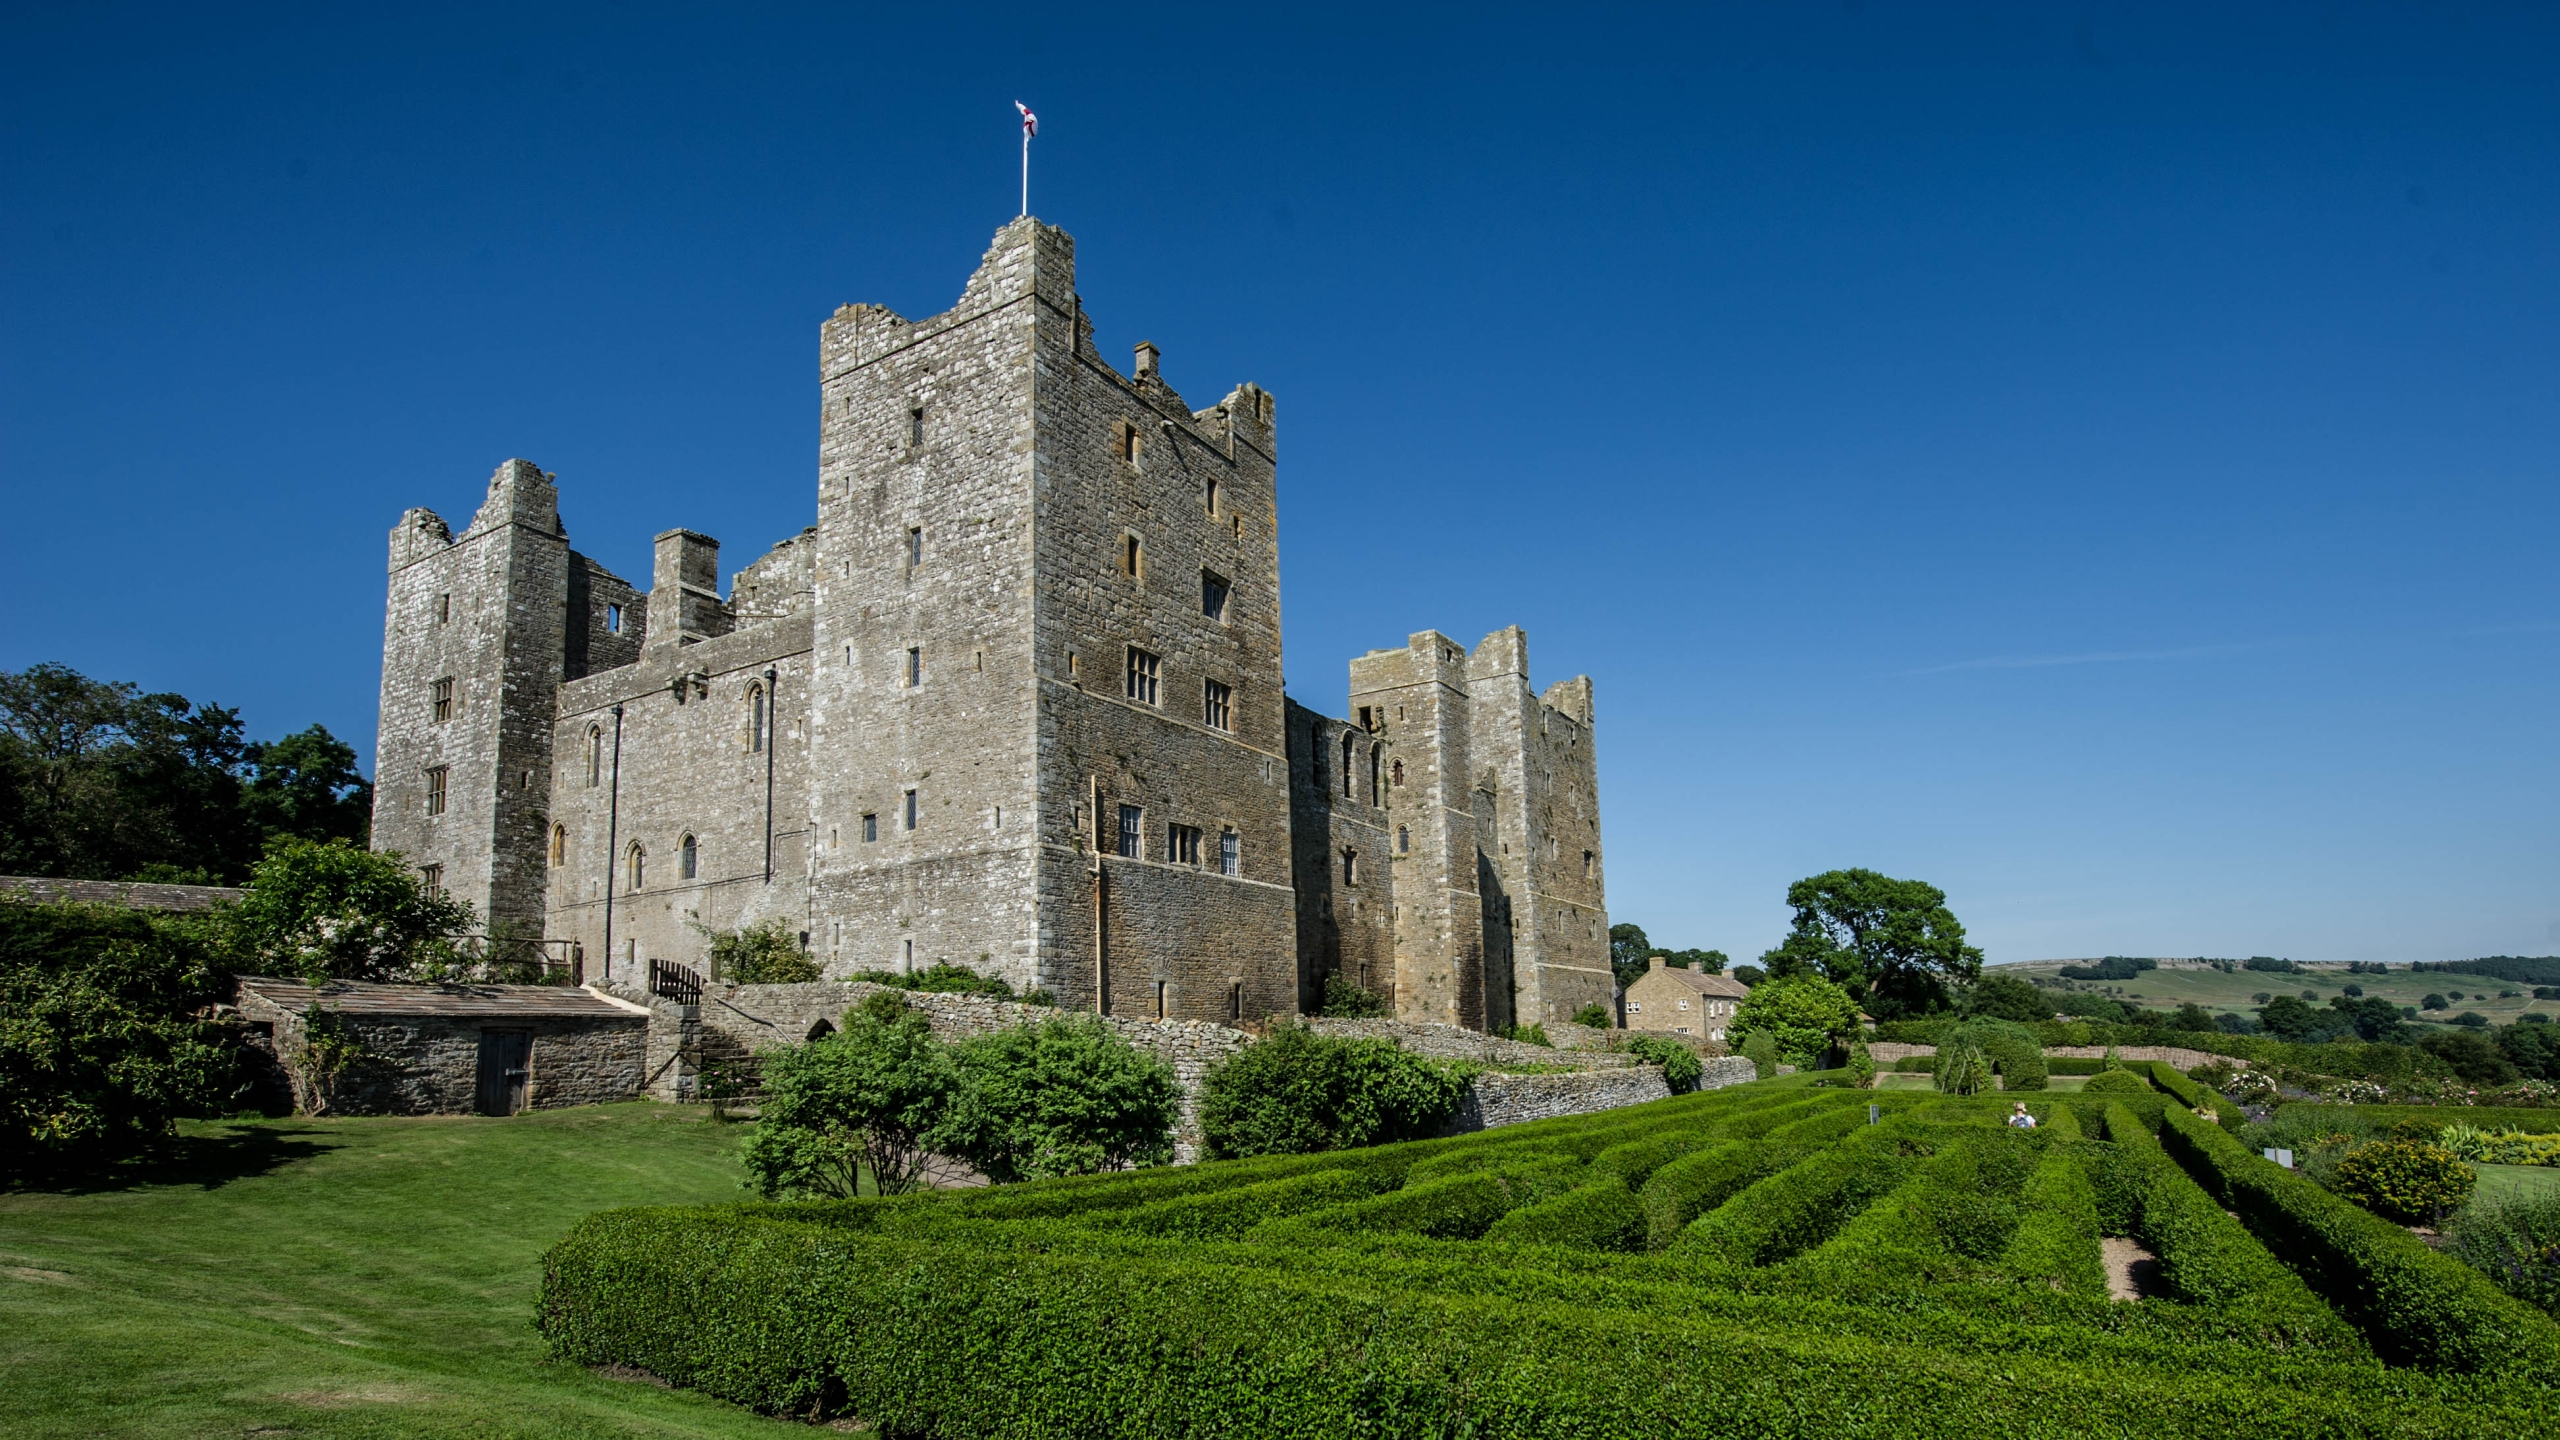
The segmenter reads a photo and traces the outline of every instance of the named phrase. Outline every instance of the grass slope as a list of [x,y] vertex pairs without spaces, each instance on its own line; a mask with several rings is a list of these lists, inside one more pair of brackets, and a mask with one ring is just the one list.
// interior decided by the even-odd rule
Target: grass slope
[[546,1363],[530,1322],[542,1251],[584,1214],[613,1206],[738,1200],[737,1129],[669,1108],[638,1104],[495,1118],[300,1120],[189,1125],[186,1156],[126,1189],[0,1195],[0,1433],[13,1437],[292,1434],[296,1436],[806,1436],[806,1428],[765,1420],[718,1402]]
[[2489,1202],[2560,1199],[2560,1167],[2481,1164],[2473,1167],[2478,1178],[2473,1203]]
[[[2560,1002],[2532,1000],[2531,987],[2471,974],[2413,973],[2396,966],[2388,975],[2348,975],[2340,968],[2293,974],[2162,967],[2122,982],[2064,982],[2075,993],[2103,994],[2146,1009],[2172,1009],[2191,1001],[2213,1011],[2255,1015],[2257,993],[2300,995],[2312,991],[2321,1007],[2351,984],[2362,986],[2364,995],[2382,997],[2399,1006],[2417,1007],[2425,995],[2461,993],[2465,997],[2441,1012],[2421,1012],[2423,1019],[2440,1022],[2465,1011],[2476,1011],[2497,1025],[2509,1024],[2530,1010],[2560,1019]],[[2087,962],[2050,961],[2004,964],[1989,972],[2022,979],[2054,981],[2062,965]],[[2066,992],[2054,992],[2058,1009],[2068,1009]],[[2510,998],[2499,998],[2502,991],[2520,992]]]

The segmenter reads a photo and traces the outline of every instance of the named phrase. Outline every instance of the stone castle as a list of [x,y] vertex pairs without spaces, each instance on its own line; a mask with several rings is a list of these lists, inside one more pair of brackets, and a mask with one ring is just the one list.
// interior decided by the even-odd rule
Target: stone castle
[[1123,375],[1094,350],[1066,233],[1025,217],[1000,231],[956,306],[918,322],[873,305],[845,305],[821,326],[817,522],[719,584],[719,542],[685,529],[659,534],[645,593],[569,546],[552,474],[511,459],[460,536],[428,509],[406,511],[390,538],[373,840],[478,909],[495,933],[540,937],[591,974],[634,979],[653,959],[701,970],[709,933],[779,921],[833,975],[956,964],[1111,1015],[1229,1021],[1315,1010],[1328,972],[1388,997],[1398,1017],[1481,1029],[1564,1018],[1611,995],[1589,678],[1532,689],[1523,632],[1507,628],[1471,649],[1430,630],[1351,661],[1347,720],[1282,694],[1275,397],[1251,383],[1194,412],[1165,380],[1152,344]]

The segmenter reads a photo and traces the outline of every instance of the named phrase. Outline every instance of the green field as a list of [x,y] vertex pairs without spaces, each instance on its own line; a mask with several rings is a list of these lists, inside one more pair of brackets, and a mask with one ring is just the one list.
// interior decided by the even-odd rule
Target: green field
[[[2142,972],[2135,979],[2119,982],[2061,981],[2068,991],[2056,991],[2057,1008],[2067,1011],[2067,992],[2101,994],[2147,1008],[2170,1009],[2192,1001],[2212,1011],[2254,1015],[2257,993],[2300,995],[2307,991],[2323,1006],[2350,984],[2362,986],[2365,995],[2386,998],[2396,1005],[2416,1007],[2428,993],[2463,995],[2443,1012],[2420,1012],[2441,1019],[2472,1010],[2501,1026],[2532,1010],[2560,1020],[2560,1002],[2532,1000],[2530,987],[2477,976],[2433,972],[2413,973],[2397,966],[2387,975],[2348,975],[2339,967],[2294,974],[2163,968]],[[2034,981],[2053,981],[2062,966],[2090,961],[2044,961],[1996,966],[1991,972]],[[2499,999],[2507,990],[2518,994]]]
[[775,1436],[808,1433],[693,1394],[614,1380],[546,1362],[531,1320],[542,1251],[582,1216],[605,1206],[735,1200],[739,1127],[708,1124],[699,1112],[639,1103],[496,1119],[327,1119],[187,1125],[187,1157],[128,1189],[0,1195],[0,1432],[18,1440],[79,1436]]

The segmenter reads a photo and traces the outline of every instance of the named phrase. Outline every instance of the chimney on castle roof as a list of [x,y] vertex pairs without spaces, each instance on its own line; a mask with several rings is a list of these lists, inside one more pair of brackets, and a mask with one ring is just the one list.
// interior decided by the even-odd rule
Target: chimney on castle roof
[[1134,374],[1135,378],[1143,381],[1150,378],[1159,378],[1160,350],[1152,341],[1142,341],[1136,346]]

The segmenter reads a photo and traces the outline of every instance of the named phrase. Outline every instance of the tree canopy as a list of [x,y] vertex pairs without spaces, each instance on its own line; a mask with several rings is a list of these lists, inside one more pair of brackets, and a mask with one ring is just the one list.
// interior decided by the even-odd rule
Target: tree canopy
[[371,788],[356,771],[356,752],[317,724],[274,741],[246,740],[237,711],[167,693],[143,693],[132,683],[94,681],[65,666],[47,663],[0,675],[0,873],[86,879],[150,879],[214,884],[239,882],[256,864],[269,840],[278,836],[363,842],[369,823]]
[[1805,1066],[1837,1040],[1853,1035],[1858,1029],[1857,1008],[1843,989],[1818,975],[1802,974],[1774,978],[1754,988],[1742,1002],[1726,1032],[1736,1044],[1763,1033],[1775,1040],[1781,1057],[1789,1063]]
[[1944,892],[1923,881],[1898,879],[1855,867],[1809,877],[1788,887],[1787,902],[1794,912],[1790,933],[1761,960],[1772,980],[1799,975],[1816,975],[1842,988],[1855,1001],[1881,1020],[1921,1015],[1948,1008],[1950,985],[1970,985],[1980,977],[1982,952],[1966,942],[1964,929],[1947,905]]
[[2014,975],[1985,974],[1964,996],[1962,1011],[1967,1017],[1985,1017],[2031,1024],[2053,1019],[2056,1009],[2054,1002],[2032,984]]

